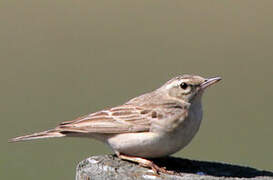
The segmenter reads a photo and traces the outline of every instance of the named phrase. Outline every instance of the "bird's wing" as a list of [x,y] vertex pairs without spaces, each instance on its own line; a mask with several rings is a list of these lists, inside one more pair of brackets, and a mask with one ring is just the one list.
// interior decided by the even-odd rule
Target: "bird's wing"
[[60,124],[56,129],[57,130],[63,132],[95,133],[115,134],[115,133],[138,132],[144,132],[149,131],[151,123],[151,119],[156,118],[153,110],[142,107],[138,107],[133,105],[122,105],[106,110],[104,110],[84,116],[72,121],[67,121]]
[[24,141],[28,140],[56,137],[62,137],[67,135],[65,134],[71,134],[78,133],[83,134],[87,133],[110,134],[127,133],[156,131],[165,132],[171,131],[179,125],[187,116],[187,111],[185,107],[181,106],[181,104],[165,102],[161,104],[151,104],[144,106],[138,106],[131,104],[127,104],[106,110],[104,110],[91,114],[84,116],[72,121],[67,121],[62,123],[54,129],[24,136],[17,137],[10,140],[10,142]]
[[186,117],[185,113],[187,113],[183,107],[179,104],[171,102],[166,102],[162,104],[150,104],[147,106],[138,106],[131,104],[126,104],[109,109],[108,110],[104,110],[81,117],[80,117],[73,121],[67,121],[60,124],[56,129],[61,132],[68,132],[91,133],[112,134],[121,133],[144,132],[153,131],[153,129],[157,129],[157,126],[166,130],[166,131],[170,131],[177,126],[184,119],[180,117]]

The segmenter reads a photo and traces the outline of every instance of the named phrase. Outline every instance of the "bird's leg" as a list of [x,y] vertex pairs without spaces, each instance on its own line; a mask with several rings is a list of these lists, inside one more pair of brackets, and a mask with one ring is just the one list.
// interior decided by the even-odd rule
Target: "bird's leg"
[[159,172],[164,173],[170,174],[174,174],[174,172],[173,171],[169,171],[164,167],[160,167],[156,165],[156,164],[149,160],[143,158],[131,156],[123,155],[119,153],[117,153],[117,156],[121,159],[122,159],[138,163],[141,166],[151,168],[154,172],[155,174],[159,174]]

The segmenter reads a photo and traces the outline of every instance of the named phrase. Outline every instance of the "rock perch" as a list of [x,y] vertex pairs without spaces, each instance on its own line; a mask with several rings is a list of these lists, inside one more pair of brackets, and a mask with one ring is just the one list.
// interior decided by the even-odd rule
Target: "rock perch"
[[113,155],[103,155],[99,156],[93,156],[86,159],[79,163],[77,167],[76,174],[76,180],[150,180],[154,179],[163,180],[214,180],[218,179],[225,180],[237,179],[244,180],[259,180],[273,180],[273,172],[255,169],[253,168],[234,165],[216,162],[212,162],[200,161],[185,159],[173,157],[167,157],[153,160],[156,164],[162,167],[166,167],[168,171],[169,170],[176,171],[174,175],[165,174],[155,175],[152,170],[145,168],[141,167],[134,163],[122,160]]

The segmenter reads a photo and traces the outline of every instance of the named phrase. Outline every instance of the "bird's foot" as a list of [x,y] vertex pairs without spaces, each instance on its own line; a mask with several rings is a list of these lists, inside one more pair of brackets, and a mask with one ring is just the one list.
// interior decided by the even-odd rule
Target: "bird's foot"
[[151,168],[155,174],[163,173],[168,174],[174,174],[174,171],[165,170],[167,169],[164,167],[160,167],[158,166],[150,160],[149,160],[142,158],[138,157],[130,156],[120,154],[116,155],[121,159],[122,159],[138,163],[140,166],[145,167]]

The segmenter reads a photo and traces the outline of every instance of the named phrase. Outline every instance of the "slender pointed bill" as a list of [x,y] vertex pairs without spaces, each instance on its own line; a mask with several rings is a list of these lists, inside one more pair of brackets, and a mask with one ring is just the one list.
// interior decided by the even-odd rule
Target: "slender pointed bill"
[[210,78],[206,79],[206,81],[201,84],[201,88],[204,89],[216,83],[221,80],[221,77],[213,77],[215,78]]

